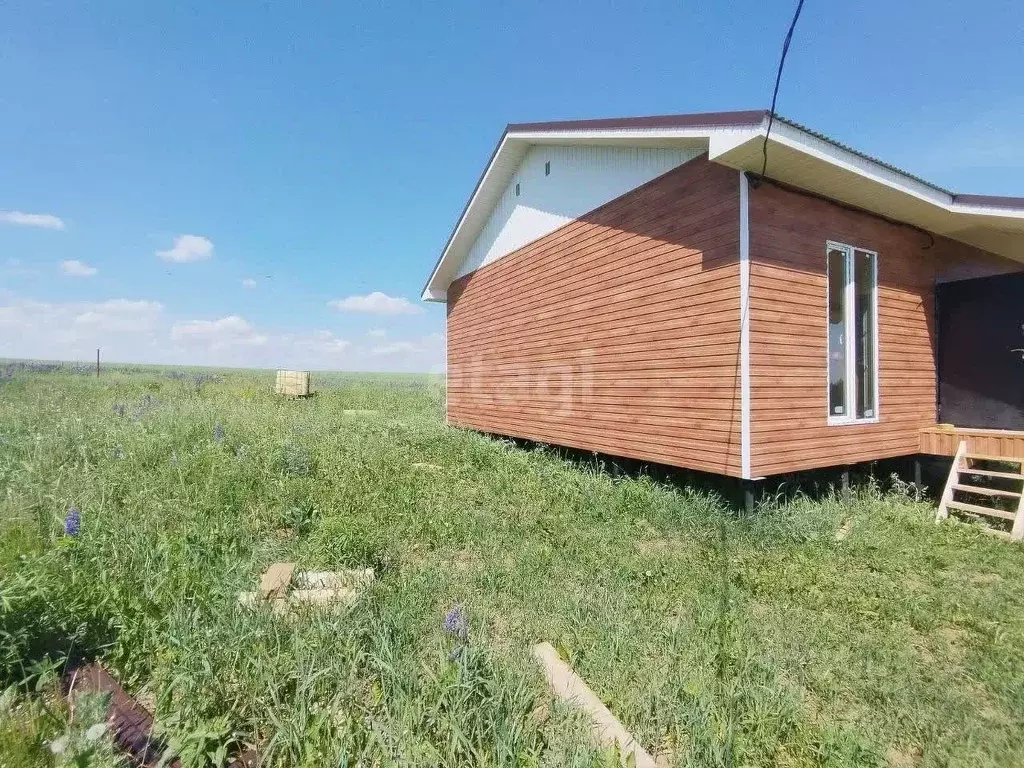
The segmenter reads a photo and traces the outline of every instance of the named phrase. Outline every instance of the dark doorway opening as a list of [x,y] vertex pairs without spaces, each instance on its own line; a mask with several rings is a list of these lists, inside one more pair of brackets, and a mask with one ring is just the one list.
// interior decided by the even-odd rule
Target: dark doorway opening
[[939,421],[961,427],[1024,430],[1024,273],[1010,274],[938,284],[936,290],[938,322],[938,402]]

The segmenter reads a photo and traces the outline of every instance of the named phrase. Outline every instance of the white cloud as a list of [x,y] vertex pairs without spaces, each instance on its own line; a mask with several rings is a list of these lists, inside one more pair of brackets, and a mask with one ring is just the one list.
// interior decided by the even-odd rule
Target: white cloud
[[349,359],[350,342],[327,330],[315,330],[296,333],[276,333],[259,331],[241,316],[233,315],[214,320],[193,320],[175,324],[170,331],[171,342],[176,345],[175,356],[185,361],[215,365],[274,368],[311,369],[351,368],[353,361]]
[[413,304],[403,297],[392,297],[379,291],[375,291],[365,296],[353,296],[328,302],[328,306],[341,311],[366,313],[378,315],[406,315],[419,314],[425,311],[420,307]]
[[59,217],[49,214],[38,214],[26,213],[18,211],[0,211],[0,222],[17,225],[57,230],[62,230],[66,227],[64,223]]
[[60,268],[66,275],[78,277],[87,277],[95,275],[99,270],[79,260],[65,260],[60,262]]
[[367,331],[366,336],[373,338],[385,338],[387,335],[387,331],[384,329],[380,329],[378,328]]
[[93,358],[96,347],[102,347],[104,359],[141,360],[154,359],[147,350],[156,342],[156,332],[163,314],[163,306],[156,301],[116,299],[100,302],[49,302],[20,298],[9,294],[0,298],[0,346],[6,356],[49,359],[86,360]]
[[24,298],[0,287],[0,348],[4,356],[15,357],[88,361],[94,359],[96,347],[102,347],[102,358],[107,361],[314,370],[443,371],[445,348],[443,333],[384,341],[379,337],[360,336],[353,342],[328,329],[310,329],[286,332],[260,326],[235,313],[208,320],[174,317],[157,301],[121,298],[97,302],[53,302]]
[[170,250],[157,251],[156,255],[165,261],[176,263],[188,263],[210,259],[213,254],[214,246],[213,242],[205,237],[185,234],[175,237],[173,246]]
[[231,315],[213,321],[201,320],[194,320],[176,324],[170,330],[171,341],[208,344],[215,348],[230,345],[261,345],[267,343],[267,336],[257,333],[249,322],[237,315]]
[[376,356],[388,356],[400,353],[411,352],[416,348],[412,342],[404,341],[374,347],[370,350],[370,354]]
[[281,338],[290,340],[299,347],[311,352],[322,354],[339,353],[352,347],[350,342],[340,337],[335,336],[333,332],[325,330],[317,330],[308,336],[298,335],[286,335]]
[[252,278],[243,278],[240,282],[243,288],[252,289],[257,286],[257,281]]
[[75,326],[96,331],[119,332],[139,332],[152,330],[163,311],[163,305],[158,302],[143,300],[112,299],[104,302],[83,304],[73,320]]
[[443,356],[445,349],[445,335],[440,333],[434,333],[412,340],[403,340],[373,347],[369,351],[370,355],[376,357],[397,357],[410,356],[428,358],[439,353]]

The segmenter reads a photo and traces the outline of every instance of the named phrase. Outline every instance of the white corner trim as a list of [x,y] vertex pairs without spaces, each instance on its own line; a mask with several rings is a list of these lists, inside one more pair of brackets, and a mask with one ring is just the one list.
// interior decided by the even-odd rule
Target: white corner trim
[[445,318],[445,358],[444,381],[445,392],[444,415],[444,423],[446,426],[449,422],[450,396],[449,384],[450,382],[450,364],[449,329],[448,316],[450,308],[446,305],[444,308]]
[[744,171],[739,171],[739,272],[740,294],[740,388],[741,428],[741,478],[751,479],[751,441],[750,362],[750,279],[749,226],[749,185]]

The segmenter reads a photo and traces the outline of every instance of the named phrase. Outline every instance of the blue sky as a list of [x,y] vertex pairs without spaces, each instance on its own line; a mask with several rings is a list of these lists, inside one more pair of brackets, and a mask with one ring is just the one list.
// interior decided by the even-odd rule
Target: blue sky
[[[419,291],[505,122],[767,107],[779,52],[794,2],[559,2],[339,3],[46,3],[35,1],[0,6],[0,152],[0,332],[0,355],[87,360],[101,344],[110,360],[386,370],[437,370],[443,363],[443,306],[420,304]],[[791,46],[778,112],[959,192],[1024,195],[1024,45],[1024,6],[1014,2],[808,2]]]

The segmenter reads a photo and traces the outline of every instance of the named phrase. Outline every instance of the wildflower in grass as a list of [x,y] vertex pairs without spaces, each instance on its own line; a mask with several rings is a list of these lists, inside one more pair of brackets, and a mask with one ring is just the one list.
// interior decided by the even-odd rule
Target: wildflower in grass
[[67,513],[64,522],[64,535],[71,537],[75,537],[79,534],[81,526],[81,514],[79,510],[76,506],[71,506]]
[[179,465],[179,461],[178,456],[176,450],[172,451],[171,460],[171,464],[176,467]]
[[446,615],[443,624],[444,631],[450,635],[463,642],[468,640],[469,627],[467,618],[461,606],[454,606]]
[[138,423],[142,418],[159,405],[159,401],[152,395],[148,393],[143,396],[135,407],[132,418],[133,422]]
[[219,443],[223,441],[225,435],[224,430],[220,422],[217,422],[214,429],[213,436],[214,441]]

